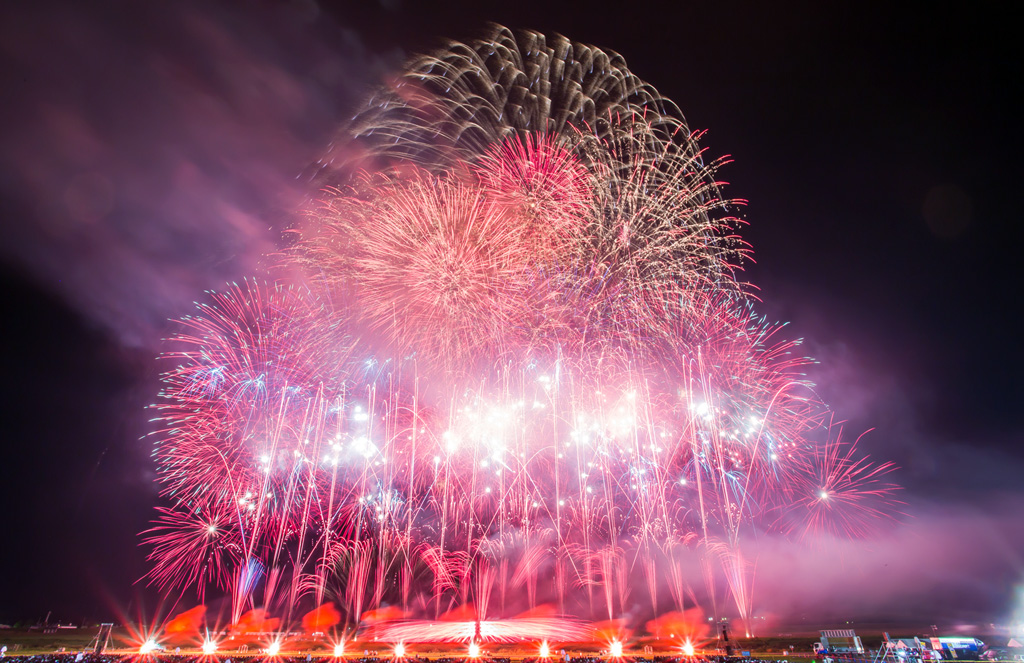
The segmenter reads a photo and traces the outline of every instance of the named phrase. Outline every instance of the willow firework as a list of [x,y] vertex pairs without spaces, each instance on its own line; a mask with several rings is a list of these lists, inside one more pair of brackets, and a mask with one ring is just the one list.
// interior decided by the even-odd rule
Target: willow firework
[[[401,614],[439,615],[466,605],[480,621],[556,601],[559,612],[614,619],[642,603],[655,613],[684,610],[694,567],[703,570],[709,602],[715,604],[721,578],[742,618],[749,618],[751,578],[742,538],[784,521],[788,530],[859,534],[870,520],[885,516],[895,487],[881,480],[891,465],[874,466],[833,442],[816,441],[825,409],[813,400],[796,343],[781,338],[781,327],[756,316],[738,274],[748,250],[737,234],[736,201],[724,199],[716,172],[675,106],[629,72],[620,56],[566,40],[496,28],[490,37],[413,60],[394,85],[378,91],[340,134],[316,174],[323,191],[293,231],[275,283],[248,282],[211,297],[171,340],[155,445],[164,493],[171,503],[150,531],[154,580],[165,587],[221,586],[234,596],[235,617],[257,604],[291,607],[306,596],[318,606],[328,597],[343,604],[350,624],[386,605],[401,606]],[[825,491],[849,507],[835,513],[819,506]]]

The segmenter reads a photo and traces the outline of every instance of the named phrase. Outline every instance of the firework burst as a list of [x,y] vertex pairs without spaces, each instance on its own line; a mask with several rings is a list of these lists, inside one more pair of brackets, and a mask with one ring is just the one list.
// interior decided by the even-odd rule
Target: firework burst
[[[720,160],[708,160],[676,107],[629,72],[620,56],[566,40],[495,28],[492,37],[415,59],[394,85],[380,90],[341,133],[317,175],[323,192],[294,230],[279,267],[296,286],[245,284],[211,296],[170,340],[165,386],[157,405],[156,453],[164,495],[172,502],[149,532],[155,579],[162,586],[229,587],[236,617],[260,603],[288,610],[304,597],[321,608],[328,596],[338,601],[351,625],[391,604],[424,615],[467,614],[500,630],[517,628],[492,617],[554,600],[559,610],[614,620],[640,603],[682,612],[689,587],[683,560],[688,550],[697,555],[713,604],[718,583],[726,585],[742,618],[750,617],[753,568],[740,543],[744,533],[765,529],[777,513],[802,514],[791,532],[865,535],[891,499],[890,465],[871,466],[849,446],[812,442],[825,414],[802,372],[808,363],[777,326],[756,315],[739,274],[749,249],[737,235],[736,201],[721,197]],[[658,593],[667,567],[670,591]]]
[[866,456],[859,455],[857,449],[860,438],[852,443],[843,443],[841,430],[807,455],[805,464],[788,487],[793,497],[780,523],[791,533],[798,534],[801,539],[816,538],[824,534],[831,538],[866,537],[876,533],[882,523],[891,522],[899,513],[893,508],[900,503],[895,497],[900,487],[891,481],[890,475],[897,469],[892,462],[874,463]]

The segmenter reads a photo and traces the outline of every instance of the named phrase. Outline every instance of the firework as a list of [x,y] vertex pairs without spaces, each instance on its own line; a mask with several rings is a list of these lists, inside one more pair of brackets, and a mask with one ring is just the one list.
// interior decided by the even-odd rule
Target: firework
[[[164,390],[157,405],[157,457],[164,494],[172,503],[149,532],[154,580],[164,587],[220,586],[232,592],[235,623],[258,604],[290,611],[302,599],[333,623],[362,624],[401,642],[430,636],[409,615],[432,616],[446,625],[426,629],[449,640],[572,639],[591,628],[535,613],[541,601],[554,601],[558,612],[607,619],[621,648],[622,616],[643,602],[655,613],[684,614],[691,595],[684,559],[697,557],[715,611],[718,579],[723,578],[741,618],[750,617],[753,563],[742,550],[743,535],[769,526],[778,513],[809,512],[808,529],[864,534],[863,524],[885,512],[891,489],[878,483],[891,466],[869,466],[849,448],[813,443],[824,414],[802,372],[808,363],[777,326],[757,316],[738,274],[748,251],[716,173],[723,161],[708,161],[678,109],[629,72],[620,56],[566,40],[498,29],[489,38],[415,59],[394,85],[377,92],[340,135],[317,177],[323,192],[294,230],[279,267],[296,286],[250,282],[211,296],[170,340]],[[818,515],[842,502],[841,516]],[[503,616],[529,608],[518,620]]]
[[505,213],[517,236],[516,242],[523,245],[525,264],[556,265],[565,261],[585,233],[593,198],[591,175],[575,155],[551,136],[526,134],[525,138],[514,136],[492,147],[473,164],[473,172],[482,191]]
[[825,443],[815,448],[789,488],[793,495],[779,523],[789,532],[798,534],[802,540],[823,533],[833,538],[864,537],[874,533],[881,523],[890,522],[897,514],[893,507],[899,503],[894,495],[900,488],[888,477],[896,468],[892,462],[872,463],[868,457],[857,455],[859,439],[851,443],[843,443],[841,427],[834,437],[830,435]]
[[158,508],[160,514],[153,527],[144,533],[154,545],[149,557],[154,564],[152,576],[162,588],[182,584],[197,586],[200,602],[209,583],[226,589],[225,579],[229,577],[242,557],[240,547],[231,530],[231,522],[224,513],[189,512],[183,509]]

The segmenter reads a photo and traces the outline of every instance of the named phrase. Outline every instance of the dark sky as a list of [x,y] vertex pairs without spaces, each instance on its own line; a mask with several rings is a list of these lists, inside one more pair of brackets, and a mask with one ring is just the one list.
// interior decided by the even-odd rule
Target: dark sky
[[[845,576],[870,575],[870,563],[901,558],[885,581],[900,590],[871,591],[850,601],[862,615],[887,615],[929,602],[936,620],[1007,620],[1014,586],[1024,582],[1024,391],[1018,263],[1022,169],[1021,40],[1010,12],[987,6],[895,9],[887,3],[673,3],[669,9],[643,3],[444,3],[388,1],[364,5],[308,1],[287,3],[11,2],[0,8],[0,207],[5,341],[0,346],[0,435],[4,450],[0,487],[0,622],[42,617],[104,619],[135,601],[146,565],[135,535],[147,526],[156,498],[145,409],[157,390],[159,339],[205,290],[255,272],[304,194],[299,173],[321,153],[332,130],[368,91],[411,54],[453,38],[473,38],[489,21],[566,36],[623,54],[633,71],[677,103],[712,155],[734,158],[722,173],[731,196],[750,200],[744,212],[757,263],[747,268],[768,317],[791,322],[789,334],[805,338],[822,396],[854,432],[875,428],[862,443],[874,458],[896,460],[909,516],[895,539],[879,545]],[[776,555],[758,573],[759,591],[771,595],[788,568]],[[796,613],[816,604],[795,598],[786,604]]]

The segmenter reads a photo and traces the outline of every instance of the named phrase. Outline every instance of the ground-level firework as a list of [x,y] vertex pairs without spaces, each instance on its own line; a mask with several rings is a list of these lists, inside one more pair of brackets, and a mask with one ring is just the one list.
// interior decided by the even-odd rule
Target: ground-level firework
[[874,466],[835,437],[802,372],[807,363],[777,325],[758,316],[738,275],[747,250],[715,172],[676,107],[630,73],[619,56],[561,39],[496,29],[490,38],[416,59],[391,87],[380,90],[342,133],[317,176],[323,188],[289,239],[271,279],[255,279],[211,295],[168,342],[169,368],[157,411],[156,453],[168,506],[149,531],[154,580],[164,587],[219,588],[233,597],[232,624],[263,605],[294,621],[302,604],[321,606],[315,619],[401,635],[423,627],[409,617],[440,619],[455,639],[484,637],[554,639],[550,616],[509,617],[542,609],[602,622],[616,643],[629,632],[623,616],[681,614],[699,598],[712,611],[750,618],[756,554],[745,543],[775,527],[801,533],[859,534],[888,512],[890,465]]

